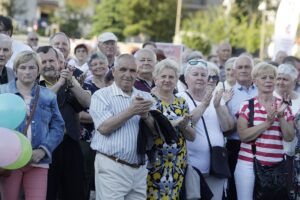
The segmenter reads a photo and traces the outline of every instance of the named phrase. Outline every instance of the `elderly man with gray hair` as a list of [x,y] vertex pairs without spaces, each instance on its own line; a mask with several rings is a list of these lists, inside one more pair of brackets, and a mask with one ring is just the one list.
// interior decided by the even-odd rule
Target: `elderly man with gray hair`
[[12,54],[12,39],[8,36],[4,34],[0,34],[0,84],[4,84],[9,82],[15,78],[14,72],[11,68],[7,67],[8,60],[9,60]]
[[[253,83],[252,79],[251,74],[254,64],[252,58],[246,55],[240,55],[235,61],[233,65],[233,69],[236,77],[236,83],[233,87],[234,94],[232,98],[227,105],[230,112],[235,121],[237,120],[238,116],[239,109],[242,102],[253,97],[257,96],[257,87]],[[227,142],[226,147],[228,152],[229,158],[229,162],[231,173],[234,174],[235,167],[237,162],[238,155],[240,148],[240,139],[235,127],[227,136]],[[229,184],[228,199],[234,200],[237,199],[237,195],[236,190],[234,178],[233,177],[229,179]]]
[[116,58],[112,72],[114,76],[114,83],[110,86],[99,90],[93,94],[89,111],[95,126],[96,132],[92,140],[91,146],[97,153],[95,161],[95,177],[96,199],[102,200],[115,200],[119,199],[128,200],[142,200],[146,199],[146,184],[147,170],[145,165],[139,163],[137,151],[137,142],[140,120],[153,127],[154,121],[149,111],[153,106],[152,98],[150,94],[136,89],[133,87],[137,74],[137,68],[134,57],[128,54],[122,54]]

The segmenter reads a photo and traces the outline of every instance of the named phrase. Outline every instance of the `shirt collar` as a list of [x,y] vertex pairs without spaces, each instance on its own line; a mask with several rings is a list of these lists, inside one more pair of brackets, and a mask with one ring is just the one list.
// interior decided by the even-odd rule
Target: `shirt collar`
[[114,96],[118,96],[129,97],[129,98],[133,95],[137,93],[137,91],[133,86],[132,91],[132,92],[131,96],[130,96],[124,92],[117,86],[115,82],[114,81],[111,87],[112,87],[112,95]]
[[246,87],[241,85],[237,82],[236,81],[235,87],[239,90],[241,91],[246,90],[246,91],[252,89],[252,90],[255,89],[256,86],[252,83],[249,88]]
[[46,86],[44,87],[51,87],[55,84],[53,84],[48,81],[41,75],[40,74],[39,83],[44,83],[42,84]]
[[[8,85],[9,89],[11,93],[18,94],[20,95],[20,93],[16,86],[16,80],[13,80],[9,82]],[[37,90],[37,84],[38,86],[37,82],[35,82],[33,88],[31,90],[31,96],[35,96],[36,88]]]

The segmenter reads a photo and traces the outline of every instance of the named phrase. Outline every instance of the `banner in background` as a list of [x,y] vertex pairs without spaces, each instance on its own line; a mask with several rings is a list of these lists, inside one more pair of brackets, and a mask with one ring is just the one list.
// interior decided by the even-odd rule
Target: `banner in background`
[[292,48],[294,44],[298,26],[300,11],[300,0],[281,0],[276,16],[275,26],[274,37],[274,43],[273,60],[278,51],[285,51],[290,56],[292,52]]

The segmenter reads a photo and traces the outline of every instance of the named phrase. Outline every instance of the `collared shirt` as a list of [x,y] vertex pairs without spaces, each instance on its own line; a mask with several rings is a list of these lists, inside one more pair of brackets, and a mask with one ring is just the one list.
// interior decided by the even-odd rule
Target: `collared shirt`
[[48,81],[41,75],[40,74],[39,83],[43,83],[41,84],[48,88],[53,86],[55,84],[53,84]]
[[[140,115],[135,115],[127,121],[118,129],[113,132],[109,135],[103,135],[97,130],[92,140],[91,148],[105,154],[114,156],[129,163],[135,164],[138,163],[137,150],[137,138],[139,129],[139,125]],[[145,99],[153,100],[150,94],[133,88],[131,96],[125,93],[114,83],[111,86],[103,88],[95,92],[92,97],[89,111],[93,119],[94,124],[96,129],[107,119],[114,116],[128,108],[132,103],[133,98],[137,95],[139,95]],[[153,105],[153,110],[155,109]]]
[[[234,94],[232,98],[228,103],[228,108],[232,116],[236,119],[237,119],[238,114],[240,107],[243,102],[256,96],[257,96],[258,92],[257,87],[253,84],[248,88],[239,84],[240,83],[236,83],[233,87]],[[228,139],[232,139],[239,140],[239,136],[237,132],[235,132],[227,137]]]
[[139,78],[137,78],[134,84],[134,87],[139,90],[146,92],[149,92],[150,94],[152,87],[153,89],[154,84],[152,81],[152,85],[149,85],[148,82]]

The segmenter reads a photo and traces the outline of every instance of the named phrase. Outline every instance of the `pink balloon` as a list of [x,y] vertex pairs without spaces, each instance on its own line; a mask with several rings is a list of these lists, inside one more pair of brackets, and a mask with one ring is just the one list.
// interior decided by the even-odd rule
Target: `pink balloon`
[[20,140],[16,133],[12,130],[5,128],[0,128],[0,167],[3,167],[11,164],[15,162],[19,157],[21,153],[22,149],[21,141]]

